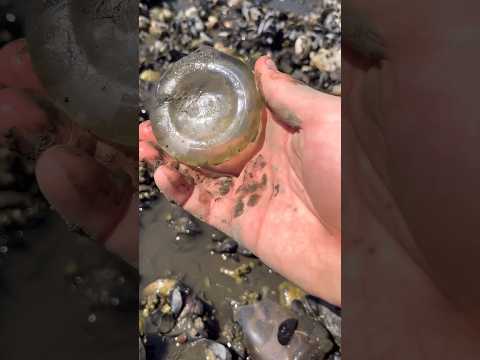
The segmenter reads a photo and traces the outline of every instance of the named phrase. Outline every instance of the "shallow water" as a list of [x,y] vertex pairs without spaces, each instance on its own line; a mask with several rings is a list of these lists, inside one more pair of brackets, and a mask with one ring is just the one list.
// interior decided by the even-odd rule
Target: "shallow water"
[[[230,258],[223,260],[220,254],[210,254],[209,247],[212,243],[212,233],[221,234],[208,225],[198,221],[203,233],[191,237],[184,235],[180,236],[180,240],[176,240],[176,232],[165,222],[165,218],[175,206],[165,200],[161,200],[150,210],[145,211],[141,216],[140,249],[141,264],[140,268],[142,288],[152,281],[160,277],[171,276],[180,276],[186,285],[190,287],[198,294],[204,294],[204,298],[212,302],[217,311],[217,317],[221,324],[231,319],[232,315],[230,300],[238,300],[245,291],[253,291],[262,292],[262,288],[267,287],[271,290],[270,295],[276,298],[278,285],[285,280],[280,276],[270,270],[256,259],[240,256],[238,262]],[[234,279],[220,272],[221,268],[233,269],[243,264],[247,264],[253,261],[258,264],[247,277],[247,281],[237,285]]]

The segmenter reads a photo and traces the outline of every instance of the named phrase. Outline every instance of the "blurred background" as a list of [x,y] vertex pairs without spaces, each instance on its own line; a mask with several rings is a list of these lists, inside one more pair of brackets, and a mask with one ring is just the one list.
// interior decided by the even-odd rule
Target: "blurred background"
[[[38,190],[33,172],[34,160],[19,154],[13,141],[0,142],[0,176],[5,174],[15,176],[14,185],[0,188],[0,200],[8,192],[28,198],[32,206],[28,208],[12,206],[0,201],[0,345],[2,359],[98,359],[131,359],[137,357],[138,347],[137,333],[138,317],[138,277],[137,272],[90,240],[79,228],[66,222],[48,206]],[[0,48],[24,36],[25,0],[0,0]],[[7,158],[15,160],[6,162]]]
[[20,5],[24,0],[0,0],[0,47],[13,40],[22,36],[24,23],[22,10]]

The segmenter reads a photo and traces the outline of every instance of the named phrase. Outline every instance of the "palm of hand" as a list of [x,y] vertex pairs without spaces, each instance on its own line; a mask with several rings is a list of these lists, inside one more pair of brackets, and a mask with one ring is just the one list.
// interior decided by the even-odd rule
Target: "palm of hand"
[[[243,168],[238,177],[214,178],[168,159],[155,170],[155,181],[165,195],[194,215],[237,240],[251,250],[267,264],[308,291],[336,303],[340,302],[336,295],[331,295],[338,290],[340,241],[337,218],[340,212],[339,201],[331,208],[335,196],[325,192],[331,190],[331,186],[323,183],[322,178],[338,171],[338,183],[340,170],[331,165],[332,159],[325,160],[334,153],[340,167],[339,143],[340,133],[340,121],[330,121],[329,113],[322,115],[326,107],[319,101],[313,101],[316,107],[309,109],[309,116],[303,116],[302,130],[294,131],[283,124],[276,114],[268,109],[263,146]],[[155,149],[151,125],[147,122],[140,127],[140,157],[154,165],[159,158],[167,159]],[[300,86],[292,82],[289,86]]]

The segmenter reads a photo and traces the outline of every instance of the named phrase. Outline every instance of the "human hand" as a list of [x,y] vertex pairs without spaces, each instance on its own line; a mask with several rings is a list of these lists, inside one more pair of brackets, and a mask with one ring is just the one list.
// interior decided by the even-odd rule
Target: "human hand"
[[0,144],[4,139],[4,135],[13,129],[18,138],[21,152],[37,157],[35,172],[41,191],[53,207],[68,221],[80,226],[87,233],[102,242],[110,250],[116,253],[132,264],[136,264],[138,255],[138,202],[136,173],[137,169],[136,154],[129,154],[101,141],[69,120],[48,102],[45,91],[33,70],[26,43],[23,39],[7,44],[0,52]]
[[140,127],[140,158],[157,167],[154,174],[156,184],[167,197],[197,217],[233,237],[252,251],[268,265],[309,292],[335,304],[340,304],[340,261],[341,239],[340,212],[340,125],[341,111],[339,98],[318,92],[277,71],[274,64],[266,56],[257,61],[255,69],[257,84],[267,102],[265,138],[258,152],[240,171],[238,176],[216,178],[178,163],[161,152],[156,145],[150,122],[144,122]]

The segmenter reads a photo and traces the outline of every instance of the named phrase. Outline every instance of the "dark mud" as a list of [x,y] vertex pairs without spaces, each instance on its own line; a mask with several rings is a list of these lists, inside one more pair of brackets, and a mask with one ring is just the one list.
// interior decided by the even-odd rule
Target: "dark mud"
[[[174,213],[181,214],[177,206],[163,199],[156,203],[152,210],[144,212],[141,218],[141,230],[140,234],[141,244],[141,287],[160,277],[173,277],[180,278],[198,294],[205,294],[205,299],[212,302],[217,309],[218,319],[222,322],[231,317],[231,300],[239,301],[246,292],[267,293],[274,297],[278,295],[278,287],[285,279],[270,270],[257,259],[250,256],[243,256],[235,252],[236,257],[217,253],[213,250],[216,242],[226,236],[206,224],[198,222],[201,233],[192,236],[184,234],[177,234],[174,227],[168,225],[167,221]],[[232,270],[251,263],[255,264],[249,274],[239,283],[231,276],[224,274]]]

